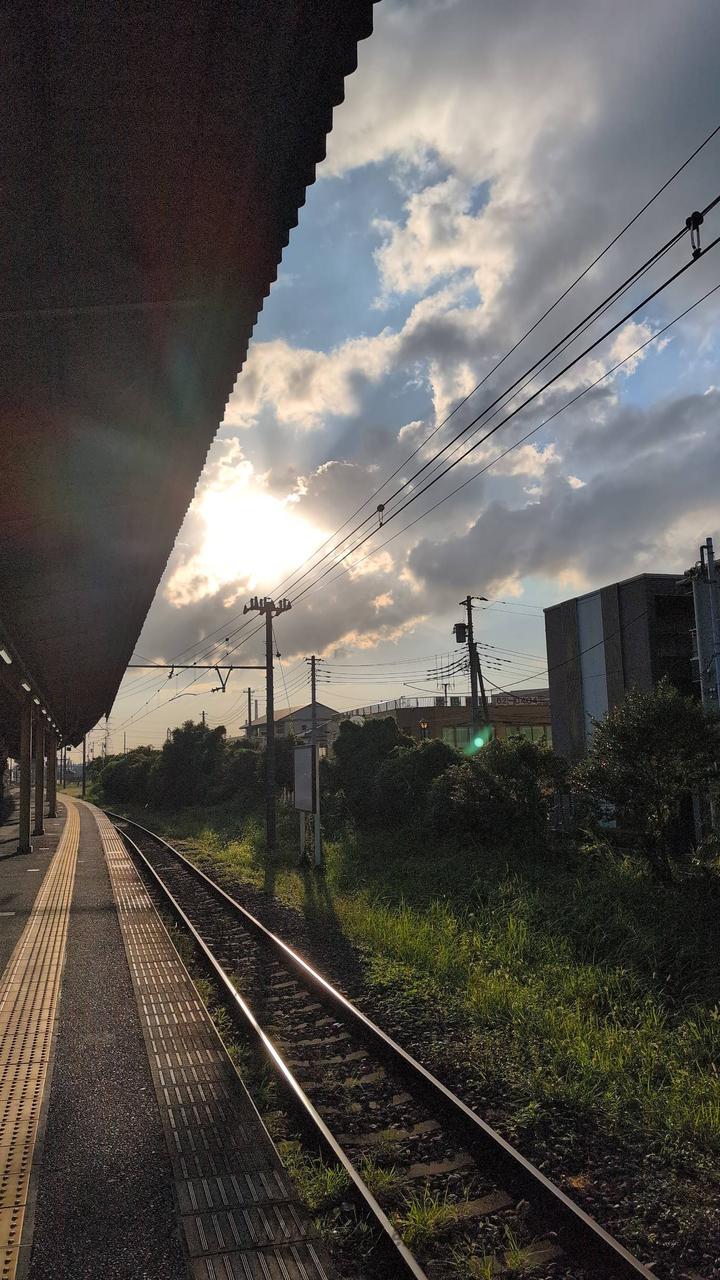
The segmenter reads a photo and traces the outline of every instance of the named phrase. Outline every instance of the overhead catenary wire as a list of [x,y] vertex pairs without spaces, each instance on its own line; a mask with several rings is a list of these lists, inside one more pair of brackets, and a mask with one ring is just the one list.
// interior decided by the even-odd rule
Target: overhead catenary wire
[[[366,559],[394,541],[409,529],[424,519],[447,500],[487,471],[504,457],[524,442],[572,405],[578,401],[590,391],[634,357],[642,350],[656,340],[720,289],[720,284],[716,284],[653,334],[630,353],[618,361],[590,384],[572,397],[540,423],[472,475],[451,491],[440,499],[436,503],[383,542],[380,546],[367,553],[362,559]],[[332,581],[350,571],[353,565],[342,568]],[[322,574],[317,582],[311,585],[311,589],[317,589],[322,581],[327,575],[327,571]],[[702,253],[706,253],[718,243],[717,238]],[[667,283],[671,283],[686,267],[669,280],[661,289],[667,287]],[[298,599],[309,593],[310,588],[306,588],[297,598]],[[425,487],[429,488],[435,483],[434,479]],[[502,424],[502,423],[493,428],[493,434]],[[449,464],[448,470],[452,469],[455,464]],[[424,490],[419,492],[416,496],[420,497]],[[516,679],[515,683],[523,683]],[[526,679],[533,679],[532,675]],[[686,266],[694,265],[692,262]],[[537,675],[543,675],[542,671]],[[638,309],[643,305],[639,304]],[[337,564],[333,568],[338,568]]]
[[[434,467],[441,455],[451,448],[487,414],[515,389],[521,389],[529,384],[532,379],[531,374],[545,368],[561,354],[584,332],[589,328],[592,323],[606,312],[612,304],[627,293],[630,287],[635,283],[675,245],[688,234],[690,227],[686,224],[680,228],[625,280],[611,292],[608,296],[595,306],[591,312],[581,320],[566,334],[556,342],[550,350],[538,358],[529,369],[519,376],[511,386],[502,392],[459,432],[449,441],[411,477],[405,481],[392,495],[386,499],[385,507],[415,482],[420,475],[429,468]],[[292,574],[288,577],[295,578],[290,588],[284,586],[289,579],[284,579],[283,583],[283,589],[290,590],[297,586],[302,580],[315,570],[339,548],[333,546],[315,565],[311,565],[296,577]],[[376,513],[372,512],[366,517],[352,530],[343,536],[340,545],[345,542],[375,517]],[[562,376],[580,359],[594,348],[592,344],[582,354],[563,368],[555,379],[549,381],[541,391],[545,389],[552,381]],[[649,301],[657,295],[654,291],[627,315],[632,315]],[[704,217],[718,202],[720,196],[708,203],[700,213]],[[383,514],[383,526],[403,508],[399,508],[389,515]],[[678,275],[694,263],[695,258],[679,270]],[[501,426],[514,415],[510,414],[496,426]],[[715,245],[711,244],[697,256],[701,256]],[[377,530],[373,529],[361,542],[374,534]],[[626,322],[627,316],[617,323],[617,327]],[[614,331],[614,328],[607,331],[605,336]],[[438,478],[442,478],[446,471],[442,471]],[[416,456],[417,450],[409,457]],[[482,443],[486,436],[476,444]],[[488,435],[494,434],[491,430]],[[400,469],[407,464],[403,463]],[[333,566],[329,566],[330,572]],[[668,286],[664,285],[660,289]],[[668,283],[672,283],[672,279]]]
[[[386,519],[385,524],[390,519],[399,514],[408,506],[419,497],[438,480],[443,478],[444,475],[467,456],[471,452],[487,439],[491,435],[493,434],[508,421],[545,391],[551,385],[561,377],[580,360],[582,359],[600,343],[624,323],[642,307],[644,306],[672,283],[701,257],[705,256],[711,249],[715,247],[718,242],[717,238],[707,246],[706,249],[701,251],[697,258],[678,270],[678,271],[638,304],[619,321],[609,329],[605,333],[570,362],[561,370],[550,379],[541,387],[538,389],[519,406],[493,427],[491,431],[488,432],[486,436],[465,451],[462,456],[453,462],[448,464],[439,475],[436,476],[407,500],[403,505],[398,508]],[[362,545],[367,539],[371,535],[367,535],[357,544],[347,552],[337,561],[321,574],[319,578],[313,583],[312,583],[302,591],[295,599],[300,599],[312,589],[316,589],[318,583],[338,566],[344,560]],[[161,692],[159,687],[144,704],[139,710],[141,711]],[[130,724],[136,722],[141,716],[136,712],[130,717],[123,724]],[[601,381],[603,379],[599,379],[589,387],[584,389],[577,397],[574,397],[572,403],[583,394]],[[656,334],[651,337],[648,341],[652,341],[656,338],[670,326],[668,325]],[[257,627],[250,635],[245,637],[245,641],[243,643],[252,638],[252,635],[257,634],[261,628]],[[714,206],[717,202],[716,198],[710,205],[706,206],[708,210]],[[546,425],[547,421],[550,421],[556,414],[550,416],[542,425]],[[187,689],[182,692],[184,693],[175,695],[175,697],[184,696],[187,691]],[[189,683],[196,683],[199,678],[199,675]],[[465,486],[461,485],[457,489],[453,490],[453,494]],[[681,314],[686,315],[688,311],[694,309],[691,307]],[[511,448],[517,447],[523,441],[519,441]],[[614,366],[612,371],[622,363],[626,363],[623,361]],[[386,546],[388,541],[392,541],[394,539],[389,539],[381,545]],[[603,376],[604,377],[608,376],[611,371],[607,371]],[[699,300],[693,306],[698,305],[700,301],[704,301],[704,298]],[[477,419],[470,424],[468,424],[468,427],[472,426]],[[174,698],[166,700],[166,702],[175,700]],[[675,321],[670,322],[674,324],[679,317],[676,317]],[[222,629],[224,630],[227,626],[227,622]],[[714,292],[712,289],[706,296],[709,296],[709,293]],[[641,344],[641,348],[647,344]],[[526,435],[523,440],[529,438]],[[123,728],[122,724],[117,728]],[[407,524],[406,529],[411,526]],[[234,648],[239,647],[239,645],[235,645]],[[166,703],[162,703],[161,706],[166,705]],[[429,511],[425,513],[425,515],[429,514]],[[114,733],[118,730],[114,728]],[[417,522],[415,521],[410,523],[413,524]],[[511,450],[507,450],[505,453],[509,452]],[[482,469],[484,470],[488,469],[487,467]],[[452,495],[446,495],[446,498],[450,496]],[[478,418],[482,417],[481,413]],[[568,406],[567,405],[562,407],[564,408]],[[498,458],[493,461],[499,460]],[[440,505],[439,503],[434,506]],[[488,465],[494,465],[492,463]],[[442,499],[443,501],[447,499]],[[562,410],[557,411],[561,412]]]
[[[582,360],[586,358],[598,346],[621,327],[639,311],[666,289],[714,248],[719,243],[720,237],[714,240],[703,250],[682,266],[669,277],[636,304],[602,334],[534,391],[519,405],[514,408],[472,445],[468,446],[460,456],[449,462],[440,472],[429,479],[421,488],[416,491],[401,505],[385,517],[383,527],[419,498],[482,444],[525,408],[532,403]],[[351,547],[342,554],[313,581],[293,598],[294,604],[311,591],[316,589],[317,585],[377,533],[378,529],[373,529],[366,533]],[[484,414],[484,409],[462,432],[467,432]],[[720,197],[706,205],[703,214],[714,206]],[[678,232],[669,243],[675,243],[684,232]],[[589,390],[604,379],[600,378],[584,391]],[[307,571],[298,578],[298,582],[307,575]],[[558,415],[551,415],[544,425]],[[386,546],[390,540],[381,543],[381,547]],[[605,377],[609,375],[614,369],[606,372]],[[652,337],[657,337],[664,329]],[[618,367],[626,361],[618,362]],[[683,314],[688,314],[687,309]],[[426,464],[421,470],[425,469]]]
[[[365,506],[381,493],[382,489],[412,460],[489,379],[589,273],[659,197],[720,131],[720,124],[714,128],[685,160],[653,194],[581,272],[504,355],[472,389],[396,469],[346,520],[326,542],[316,551],[315,555],[363,510]],[[689,231],[686,225],[678,231],[648,262],[654,261]],[[284,587],[289,578],[285,578],[277,590]],[[713,202],[706,207],[705,213],[715,206]],[[368,518],[376,516],[374,511]]]
[[[387,539],[378,547],[369,552],[355,564],[360,564],[378,551],[383,549],[411,528],[419,523],[452,497],[489,470],[511,452],[529,439],[555,418],[634,357],[649,344],[655,341],[682,319],[720,289],[720,283],[709,290],[626,356],[608,369],[598,378],[494,458],[437,501],[433,505]],[[336,577],[341,577],[355,566],[351,565],[341,569]]]
[[[428,471],[432,474],[444,454],[458,444],[461,439],[486,418],[492,419],[518,394],[532,382],[534,375],[546,368],[561,355],[621,298],[689,232],[686,225],[679,229],[629,276],[566,333],[546,352],[541,355],[508,386],[502,391],[429,459],[425,462],[390,495],[385,499],[382,523],[365,534],[355,546],[360,545],[388,523],[406,504],[388,513],[387,506],[412,487],[421,475]],[[292,591],[306,578],[317,571],[322,564],[342,548],[347,541],[377,518],[377,512],[372,511],[347,533],[315,563],[283,580],[282,587],[283,591]],[[532,399],[564,374],[593,349],[596,343],[587,348],[541,388],[539,392],[533,393]],[[627,320],[625,316],[597,341],[601,341]],[[632,315],[654,297],[653,292],[627,315]],[[328,572],[345,557],[341,556],[324,572]],[[478,441],[475,448],[492,434],[495,428]],[[514,414],[509,414],[496,427],[502,426]],[[354,547],[343,554],[352,554]],[[406,460],[394,475],[406,465]],[[445,474],[443,469],[437,479]],[[416,455],[416,449],[408,460]],[[293,598],[300,599],[303,593]],[[694,265],[692,261],[685,267]]]
[[[489,371],[410,455],[351,515],[315,552],[312,559],[352,521],[366,505],[379,495],[382,490],[430,441],[526,340],[605,256],[668,188],[671,184],[720,131],[720,124],[712,129],[694,150],[673,172],[574,279]],[[226,621],[201,640],[183,650],[176,657],[182,656],[203,645],[211,636],[220,634],[228,625]],[[282,582],[289,581],[287,576]],[[282,583],[276,590],[281,589]]]
[[[456,467],[460,462],[538,398],[570,370],[637,313],[716,247],[720,241],[718,236],[701,253],[698,257],[691,260],[675,272],[580,353],[536,390],[477,441],[468,447],[460,457],[448,463],[442,472],[429,480],[386,519],[385,525],[399,515]],[[633,353],[619,361],[561,407],[481,470],[485,471],[525,441],[605,379],[690,312],[716,292],[719,286],[715,286],[640,345]],[[320,582],[370,539],[371,533],[361,539],[313,583],[292,599],[295,604],[312,590],[316,589]],[[390,539],[374,549],[373,554],[389,544]],[[399,532],[404,532],[411,526],[407,525]],[[419,519],[424,518],[431,512],[427,511]],[[453,493],[459,492],[460,485]]]

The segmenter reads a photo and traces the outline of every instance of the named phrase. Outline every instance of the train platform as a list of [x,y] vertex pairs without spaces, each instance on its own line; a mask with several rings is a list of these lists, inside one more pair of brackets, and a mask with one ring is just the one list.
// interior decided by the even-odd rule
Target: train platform
[[62,797],[57,818],[45,820],[46,835],[34,839],[31,854],[12,855],[18,839],[9,823],[0,836],[0,1280],[99,1277],[108,1280],[197,1278],[203,1280],[331,1280],[332,1271],[286,1176],[274,1147],[114,827],[101,812],[85,802]]

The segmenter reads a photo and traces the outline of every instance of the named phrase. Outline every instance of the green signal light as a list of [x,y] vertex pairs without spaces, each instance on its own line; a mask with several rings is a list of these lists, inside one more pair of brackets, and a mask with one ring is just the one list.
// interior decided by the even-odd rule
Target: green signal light
[[488,744],[492,737],[492,726],[486,726],[483,730],[475,734],[468,742],[464,750],[466,755],[472,756],[482,749]]

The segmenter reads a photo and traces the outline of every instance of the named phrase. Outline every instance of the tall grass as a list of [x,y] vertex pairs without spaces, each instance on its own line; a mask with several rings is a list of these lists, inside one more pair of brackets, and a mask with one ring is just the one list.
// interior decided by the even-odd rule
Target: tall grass
[[297,867],[296,815],[282,814],[280,852],[272,864],[265,861],[261,823],[226,811],[165,817],[164,829],[181,838],[187,851],[238,879],[266,889],[307,914],[309,927],[324,936],[334,929],[365,952],[369,980],[398,1000],[426,1009],[429,1018],[462,1026],[462,1060],[471,1065],[473,1079],[501,1096],[514,1096],[516,1129],[540,1127],[549,1109],[561,1107],[614,1131],[630,1126],[662,1141],[679,1138],[704,1151],[720,1151],[720,893],[716,882],[689,879],[668,888],[654,884],[640,865],[609,860],[599,852],[556,855],[538,849],[513,854],[428,847],[402,835],[391,839],[346,837],[328,844],[325,883]]

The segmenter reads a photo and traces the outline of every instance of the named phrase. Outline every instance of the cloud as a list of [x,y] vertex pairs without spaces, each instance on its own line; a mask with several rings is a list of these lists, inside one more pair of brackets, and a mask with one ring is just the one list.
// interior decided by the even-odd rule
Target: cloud
[[[262,545],[262,511],[280,513],[290,568],[305,556],[296,529],[346,532],[369,514],[369,528],[380,524],[373,507],[490,404],[658,245],[715,194],[718,142],[713,142],[512,355],[512,346],[693,149],[720,112],[720,84],[715,65],[720,13],[695,0],[680,7],[668,0],[518,4],[384,0],[335,120],[328,153],[288,252],[295,255],[274,313],[272,294],[147,625],[141,651],[169,655],[217,627],[231,629],[253,571],[261,590],[273,590],[276,577],[254,557]],[[704,259],[665,294],[644,308],[605,343],[356,554],[352,573],[332,573],[279,621],[284,655],[427,640],[429,615],[453,607],[467,590],[521,593],[531,574],[544,579],[544,590],[568,593],[646,568],[682,567],[712,528],[718,458],[717,300],[685,320],[659,358],[662,339],[398,539],[397,530],[550,414],[612,363],[623,358],[712,283]],[[534,373],[525,395],[688,259],[684,241],[543,374]],[[209,536],[210,519],[237,533],[236,511],[256,512],[234,539]],[[309,305],[320,318],[327,307],[336,327],[301,328]],[[480,388],[423,449],[422,440],[480,382]],[[398,476],[364,509],[363,504],[395,470]],[[312,237],[307,269],[301,253],[304,234]],[[358,563],[366,551],[391,538],[388,546]],[[373,198],[356,200],[365,178]],[[260,638],[241,652],[262,655]]]
[[225,424],[248,428],[256,423],[263,407],[271,405],[278,422],[307,430],[319,427],[328,415],[347,415],[358,412],[362,401],[362,391],[365,384],[375,382],[389,372],[398,342],[397,336],[387,333],[375,338],[360,338],[349,341],[330,353],[294,347],[282,340],[254,343],[226,409]]
[[[531,574],[598,585],[641,572],[670,572],[684,569],[717,519],[716,478],[720,471],[720,441],[713,426],[718,405],[711,405],[701,418],[702,394],[687,402],[675,400],[642,411],[622,409],[614,414],[594,442],[595,462],[605,462],[585,484],[557,473],[549,477],[537,502],[522,505],[492,500],[466,531],[441,541],[424,538],[411,551],[408,564],[425,589],[452,594],[472,583],[475,589],[489,595],[500,595],[514,582]],[[666,439],[669,422],[680,423],[674,451],[646,447],[648,441]],[[623,459],[609,463],[613,442],[624,441]],[[628,435],[627,426],[631,417],[640,429]]]

